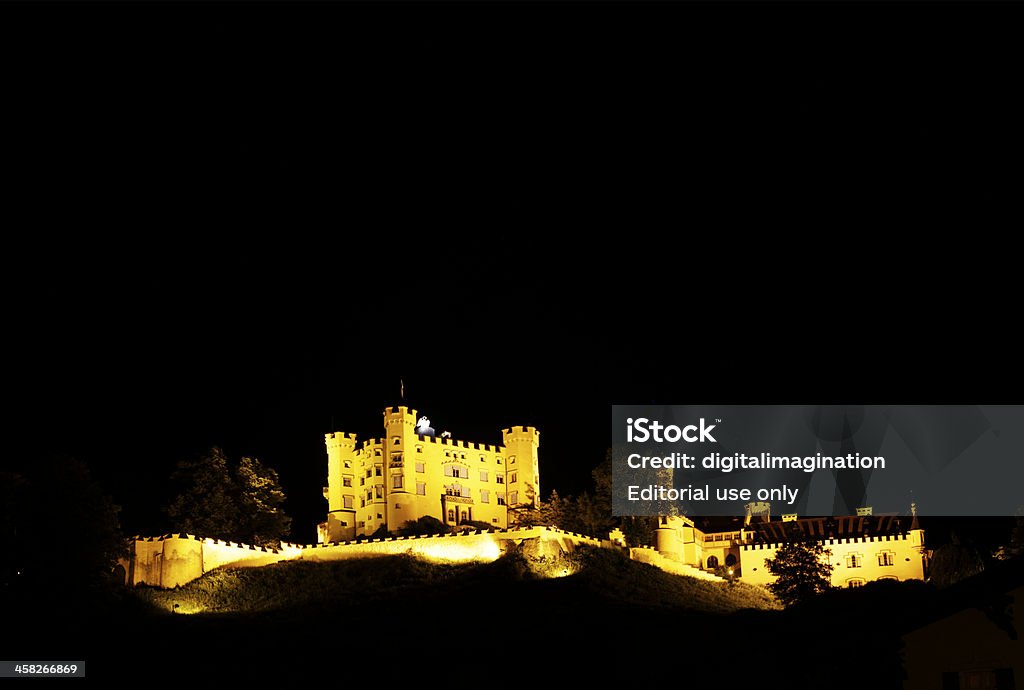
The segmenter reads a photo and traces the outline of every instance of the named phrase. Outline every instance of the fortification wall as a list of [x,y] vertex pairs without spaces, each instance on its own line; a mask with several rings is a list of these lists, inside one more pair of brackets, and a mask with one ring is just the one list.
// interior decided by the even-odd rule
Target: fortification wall
[[[829,539],[824,540],[820,543],[830,551],[829,561],[833,566],[831,581],[834,587],[849,587],[851,582],[860,583],[880,579],[894,579],[902,581],[909,579],[924,580],[924,562],[920,547],[921,542],[920,535],[907,534]],[[754,544],[740,546],[740,563],[743,581],[751,584],[764,585],[774,581],[775,577],[767,570],[766,561],[773,559],[782,544]]]
[[629,559],[649,564],[669,573],[706,580],[722,582],[723,578],[681,562],[667,558],[653,548],[645,546],[629,548]]
[[277,551],[240,543],[201,538],[191,534],[169,534],[161,537],[135,538],[131,547],[131,557],[119,561],[125,568],[127,583],[132,586],[143,584],[165,588],[171,588],[182,585],[218,567],[256,567],[296,557],[298,549],[284,549]]
[[172,534],[161,537],[136,538],[132,546],[133,558],[121,561],[126,571],[127,583],[132,586],[142,584],[166,588],[180,586],[216,568],[258,567],[286,560],[328,561],[405,554],[412,554],[437,562],[490,562],[500,557],[510,545],[536,538],[549,548],[570,552],[582,544],[595,547],[612,546],[612,542],[548,527],[530,527],[447,535],[400,537],[311,545],[284,543],[279,550],[183,534]]

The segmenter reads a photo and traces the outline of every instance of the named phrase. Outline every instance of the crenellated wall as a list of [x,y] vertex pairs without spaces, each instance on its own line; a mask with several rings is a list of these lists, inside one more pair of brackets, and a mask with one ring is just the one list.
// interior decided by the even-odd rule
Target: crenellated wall
[[[831,580],[834,587],[848,587],[879,579],[895,579],[901,581],[909,579],[925,580],[925,557],[923,551],[923,530],[912,530],[908,533],[879,536],[824,539],[820,543],[831,552],[828,560],[833,566]],[[740,546],[743,581],[752,584],[765,585],[775,579],[766,566],[766,561],[774,558],[781,544],[749,544]],[[888,559],[882,554],[889,554]]]
[[713,581],[721,582],[725,580],[714,574],[664,556],[652,547],[645,546],[629,548],[630,559],[649,564],[669,573]]
[[199,537],[188,534],[170,534],[159,537],[135,538],[131,544],[129,557],[118,561],[125,568],[126,584],[133,586],[143,584],[167,588],[172,588],[186,583],[218,567],[256,567],[294,558],[298,552],[295,548],[286,547],[279,551],[250,545]]
[[417,555],[434,561],[453,562],[490,562],[500,557],[510,545],[533,539],[539,540],[545,548],[569,553],[580,545],[615,548],[611,542],[549,527],[524,527],[501,530],[430,536],[398,537],[308,545],[285,543],[277,550],[180,534],[134,539],[129,559],[122,559],[129,586],[143,584],[166,588],[171,588],[187,583],[216,568],[258,567],[285,560],[328,561],[405,554]]

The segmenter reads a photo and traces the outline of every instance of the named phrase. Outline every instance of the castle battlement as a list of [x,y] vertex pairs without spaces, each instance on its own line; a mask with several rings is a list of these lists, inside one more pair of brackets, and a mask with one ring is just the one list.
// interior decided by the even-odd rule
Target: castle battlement
[[[485,523],[497,528],[509,527],[509,507],[538,502],[540,494],[538,453],[539,432],[531,426],[513,426],[502,429],[503,445],[482,443],[434,435],[428,419],[419,417],[416,409],[400,405],[385,408],[383,414],[384,437],[365,441],[356,450],[356,434],[325,434],[328,465],[327,485],[322,492],[328,503],[327,519],[318,526],[318,542],[325,543],[350,541],[361,535],[379,539],[382,531],[395,532],[408,523],[430,515],[448,526]],[[366,458],[367,454],[374,458],[372,465]]]

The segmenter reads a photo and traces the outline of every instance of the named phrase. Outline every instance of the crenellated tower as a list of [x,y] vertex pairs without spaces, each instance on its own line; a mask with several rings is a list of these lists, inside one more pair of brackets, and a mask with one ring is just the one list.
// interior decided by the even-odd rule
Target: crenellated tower
[[340,541],[352,539],[356,533],[356,513],[354,495],[352,488],[356,474],[356,452],[357,436],[353,433],[333,432],[324,435],[328,458],[328,486],[324,488],[324,496],[328,502],[328,510],[327,521],[320,526],[321,541]]
[[328,486],[323,489],[328,503],[328,519],[319,525],[319,542],[346,541],[379,533],[383,529],[395,534],[406,523],[430,515],[452,529],[466,524],[478,529],[483,525],[500,530],[509,527],[509,507],[527,504],[539,505],[539,432],[531,426],[514,426],[502,430],[503,446],[454,439],[446,432],[437,437],[426,418],[420,423],[416,409],[392,405],[383,410],[384,437],[357,443],[356,435],[337,432],[324,435],[328,457]]
[[386,479],[384,489],[387,498],[386,509],[386,524],[390,530],[395,530],[407,521],[416,519],[425,513],[419,512],[425,508],[425,496],[417,495],[416,462],[417,449],[415,427],[417,417],[415,409],[410,409],[405,406],[385,407],[384,414],[385,436],[383,440],[386,470]]
[[532,503],[535,508],[539,507],[540,499],[539,466],[538,454],[539,444],[539,431],[531,426],[515,426],[502,430],[503,442],[507,453],[506,480],[509,506]]

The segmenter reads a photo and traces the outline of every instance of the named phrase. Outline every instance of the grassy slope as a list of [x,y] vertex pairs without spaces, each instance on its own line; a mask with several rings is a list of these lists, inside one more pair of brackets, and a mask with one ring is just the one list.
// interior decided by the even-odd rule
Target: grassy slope
[[[216,571],[178,590],[135,589],[116,606],[44,620],[18,628],[20,635],[9,647],[9,659],[42,649],[32,657],[87,658],[90,687],[166,687],[423,688],[436,686],[438,679],[459,679],[468,687],[504,688],[711,687],[898,689],[900,681],[894,633],[883,625],[922,583],[890,583],[890,588],[841,591],[812,605],[777,612],[774,601],[755,587],[701,581],[672,575],[607,551],[595,550],[563,562],[540,562],[516,553],[485,565],[437,565],[402,556],[322,564],[296,562],[255,569]],[[168,614],[173,603],[208,611],[197,615]],[[560,572],[564,568],[575,574],[553,579],[538,578],[537,571]]]

